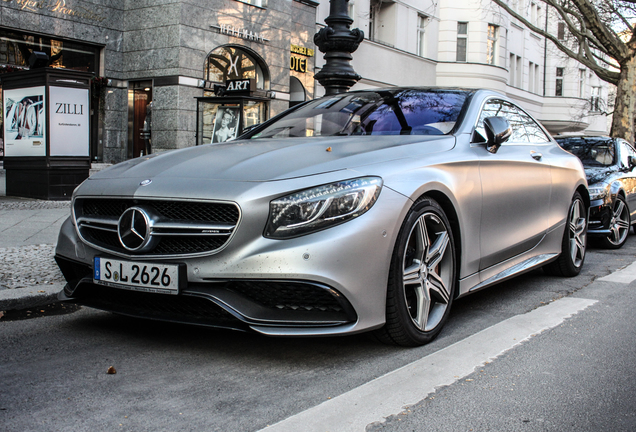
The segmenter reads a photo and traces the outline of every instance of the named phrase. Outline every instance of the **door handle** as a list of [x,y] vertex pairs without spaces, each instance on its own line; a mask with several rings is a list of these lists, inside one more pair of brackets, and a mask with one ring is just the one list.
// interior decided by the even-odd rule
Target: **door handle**
[[531,155],[535,160],[540,161],[542,158],[542,154],[535,151],[530,151]]

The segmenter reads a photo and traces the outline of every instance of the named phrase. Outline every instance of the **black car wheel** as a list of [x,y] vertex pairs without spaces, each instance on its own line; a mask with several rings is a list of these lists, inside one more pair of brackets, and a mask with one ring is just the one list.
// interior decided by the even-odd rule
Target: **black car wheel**
[[405,346],[418,346],[429,342],[437,336],[448,317],[455,291],[457,273],[454,240],[450,224],[443,210],[435,200],[428,198],[422,198],[414,204],[400,230],[391,262],[387,294],[386,325],[375,333],[382,341]]
[[602,243],[605,248],[616,249],[621,248],[625,243],[629,234],[630,224],[630,214],[629,209],[625,200],[622,196],[618,195],[614,204],[614,207],[612,211],[612,217],[609,226],[610,234],[602,239]]
[[588,212],[581,196],[578,192],[574,194],[569,210],[561,246],[561,252],[559,258],[543,267],[547,274],[569,277],[575,276],[579,274],[583,265],[585,258],[587,243]]

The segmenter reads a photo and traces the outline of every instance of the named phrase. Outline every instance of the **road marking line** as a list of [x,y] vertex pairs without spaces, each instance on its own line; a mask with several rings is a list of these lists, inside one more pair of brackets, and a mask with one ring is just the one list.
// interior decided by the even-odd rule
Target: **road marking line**
[[628,284],[636,280],[636,261],[628,266],[620,270],[614,272],[604,277],[597,279],[600,281],[612,282],[623,283]]
[[399,414],[407,407],[421,401],[440,387],[449,385],[472,373],[477,367],[482,366],[509,350],[543,331],[557,326],[565,320],[597,302],[593,300],[566,297],[527,313],[510,318],[430,355],[398,369],[307,410],[260,430],[264,432],[364,432],[367,425],[383,420],[389,416]]

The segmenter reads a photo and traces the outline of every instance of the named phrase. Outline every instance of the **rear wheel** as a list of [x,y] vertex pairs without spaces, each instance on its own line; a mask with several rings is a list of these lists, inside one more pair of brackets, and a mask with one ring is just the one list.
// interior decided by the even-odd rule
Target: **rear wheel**
[[588,212],[580,194],[577,191],[574,195],[570,206],[561,245],[561,252],[557,260],[545,265],[544,269],[548,274],[569,277],[579,275],[585,259],[587,239]]
[[625,243],[629,234],[630,224],[630,212],[625,200],[622,196],[618,195],[616,199],[612,213],[612,217],[609,226],[610,234],[602,239],[602,244],[605,248],[614,249],[621,248]]
[[418,346],[429,342],[437,336],[448,317],[453,299],[456,282],[456,263],[454,239],[449,222],[443,210],[436,201],[430,198],[423,198],[414,204],[400,230],[391,262],[387,294],[386,325],[375,333],[382,341],[405,346]]

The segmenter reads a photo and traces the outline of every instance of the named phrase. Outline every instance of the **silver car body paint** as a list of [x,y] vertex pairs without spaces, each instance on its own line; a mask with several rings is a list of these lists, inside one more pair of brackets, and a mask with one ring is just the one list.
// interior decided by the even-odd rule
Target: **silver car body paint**
[[[475,123],[484,101],[489,98],[507,99],[496,92],[478,91],[474,95],[464,120],[452,136],[388,136],[261,139],[202,146],[138,158],[114,166],[91,177],[78,188],[75,197],[119,197],[139,199],[214,201],[236,203],[240,209],[240,220],[228,244],[216,253],[160,259],[164,262],[186,263],[188,284],[235,279],[300,280],[321,283],[338,291],[350,302],[357,316],[357,321],[337,326],[295,326],[250,324],[252,330],[271,335],[317,335],[354,333],[381,327],[385,321],[386,292],[390,261],[401,225],[414,201],[425,194],[448,203],[456,218],[459,267],[459,297],[541,265],[559,255],[570,202],[576,190],[587,185],[579,159],[562,150],[554,141],[542,144],[504,144],[495,155],[487,151],[484,144],[470,143]],[[384,184],[377,202],[367,213],[348,222],[296,238],[277,240],[266,238],[262,234],[268,218],[270,201],[298,190],[362,176],[380,176]],[[60,233],[56,255],[91,266],[93,257],[105,253],[79,239],[77,230],[69,218]],[[247,313],[218,298],[214,301],[236,316],[245,318]],[[116,257],[141,261],[158,259],[110,252]],[[150,179],[151,183],[140,186],[141,181]]]

